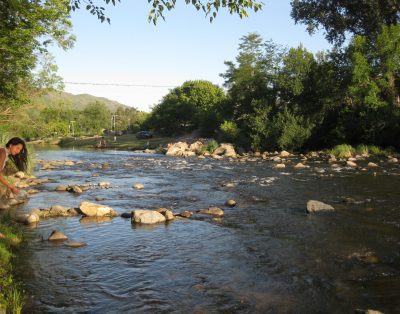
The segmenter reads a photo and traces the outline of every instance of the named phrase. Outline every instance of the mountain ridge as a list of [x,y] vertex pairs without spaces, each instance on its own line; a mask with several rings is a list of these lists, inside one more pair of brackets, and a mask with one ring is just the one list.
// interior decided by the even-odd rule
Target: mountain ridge
[[89,94],[81,94],[75,95],[67,92],[61,91],[52,91],[38,97],[37,101],[42,104],[46,106],[59,104],[63,103],[66,104],[71,105],[73,109],[83,110],[87,105],[91,103],[98,102],[104,103],[111,112],[115,112],[118,107],[139,109],[132,106],[126,105],[114,100],[111,100],[105,97],[94,96]]

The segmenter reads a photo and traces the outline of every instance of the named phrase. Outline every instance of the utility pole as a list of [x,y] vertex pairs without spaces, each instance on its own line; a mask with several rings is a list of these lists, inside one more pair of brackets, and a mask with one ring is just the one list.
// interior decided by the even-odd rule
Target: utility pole
[[115,130],[116,118],[118,115],[112,114],[111,121],[111,130],[115,132],[116,128]]
[[116,141],[116,136],[115,134],[116,130],[115,126],[116,122],[116,117],[119,115],[113,114],[112,117],[112,125],[113,123],[112,129],[114,132],[114,141]]
[[74,125],[75,121],[70,121],[71,125],[72,133],[73,138],[74,136]]

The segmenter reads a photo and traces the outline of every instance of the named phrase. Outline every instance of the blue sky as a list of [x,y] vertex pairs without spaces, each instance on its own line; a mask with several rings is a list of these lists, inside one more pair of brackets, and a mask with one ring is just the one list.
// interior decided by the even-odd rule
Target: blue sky
[[218,75],[227,71],[223,61],[234,61],[237,54],[237,48],[241,37],[251,32],[257,32],[266,40],[272,39],[275,43],[290,47],[296,47],[301,43],[310,51],[315,52],[331,48],[321,32],[310,36],[306,31],[304,25],[295,25],[290,16],[290,1],[282,0],[264,0],[265,6],[263,11],[255,13],[250,11],[250,17],[243,19],[221,10],[212,24],[204,15],[182,1],[178,1],[176,9],[166,13],[166,21],[160,20],[156,26],[148,23],[147,19],[150,6],[146,0],[138,1],[121,0],[115,7],[106,6],[106,15],[111,18],[111,25],[99,21],[85,10],[80,10],[72,13],[73,32],[77,38],[74,48],[66,52],[56,48],[52,50],[59,69],[58,74],[67,82],[75,82],[160,86],[166,87],[134,87],[65,84],[65,91],[74,94],[90,94],[111,99],[147,112],[166,95],[172,86],[178,86],[188,80],[205,79],[222,86],[224,80]]

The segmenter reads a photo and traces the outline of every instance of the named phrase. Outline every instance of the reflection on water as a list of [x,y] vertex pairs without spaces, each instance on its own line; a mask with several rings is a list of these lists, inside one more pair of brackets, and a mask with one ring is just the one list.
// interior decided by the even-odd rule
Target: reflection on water
[[[109,151],[38,151],[39,158],[54,160],[69,159],[83,163],[38,172],[38,176],[52,179],[39,187],[41,193],[33,196],[29,203],[16,211],[25,212],[32,208],[43,208],[58,204],[68,208],[77,207],[81,201],[95,201],[96,197],[103,197],[101,203],[112,207],[120,213],[141,209],[171,208],[174,212],[186,210],[194,211],[217,205],[226,211],[222,219],[202,217],[146,227],[132,225],[129,219],[117,218],[104,220],[75,217],[41,220],[36,228],[26,228],[28,242],[18,257],[17,270],[29,297],[25,313],[312,313],[350,313],[357,309],[376,309],[388,313],[400,312],[400,224],[399,165],[387,164],[377,170],[331,169],[328,164],[309,162],[310,168],[295,171],[296,160],[292,160],[283,171],[275,170],[271,162],[244,163],[190,159],[176,159],[163,156]],[[333,204],[335,212],[307,215],[304,206],[310,198]],[[85,242],[87,246],[75,248],[45,240],[54,228],[66,234],[71,242]],[[59,184],[80,184],[93,183],[92,188],[79,195],[53,191]],[[111,189],[101,189],[93,186],[102,181],[111,182]],[[224,204],[227,199],[237,200],[237,206],[228,209]],[[134,183],[144,184],[144,190],[132,189]],[[100,167],[107,161],[109,168]],[[347,196],[353,202],[345,202]]]

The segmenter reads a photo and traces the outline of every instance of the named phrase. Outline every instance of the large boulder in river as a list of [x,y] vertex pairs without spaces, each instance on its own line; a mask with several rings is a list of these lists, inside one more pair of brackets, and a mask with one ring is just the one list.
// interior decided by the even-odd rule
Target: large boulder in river
[[313,200],[309,200],[307,203],[307,211],[308,213],[312,213],[322,211],[332,211],[335,209],[330,205],[319,201]]
[[115,212],[111,207],[104,205],[88,202],[82,202],[79,207],[80,211],[86,216],[92,217],[97,216],[95,217],[110,216],[114,216]]
[[194,154],[200,155],[202,152],[202,148],[203,150],[204,145],[201,141],[197,141],[191,144],[190,145],[189,149],[190,151],[196,153]]
[[136,210],[132,211],[132,222],[134,223],[147,224],[154,224],[164,222],[166,221],[166,218],[160,213],[156,211],[150,210]]
[[237,155],[233,146],[234,145],[223,143],[215,150],[214,149],[213,155],[222,155],[226,157],[236,157]]
[[53,217],[66,216],[68,215],[67,210],[67,209],[62,206],[58,205],[54,205],[50,208],[49,214]]
[[169,143],[168,149],[166,153],[167,156],[184,156],[186,150],[190,149],[189,148],[188,144],[185,142],[176,142],[178,143],[170,144]]
[[156,210],[156,211],[160,213],[165,217],[167,221],[174,220],[174,216],[171,210],[169,210],[165,208],[160,208]]

